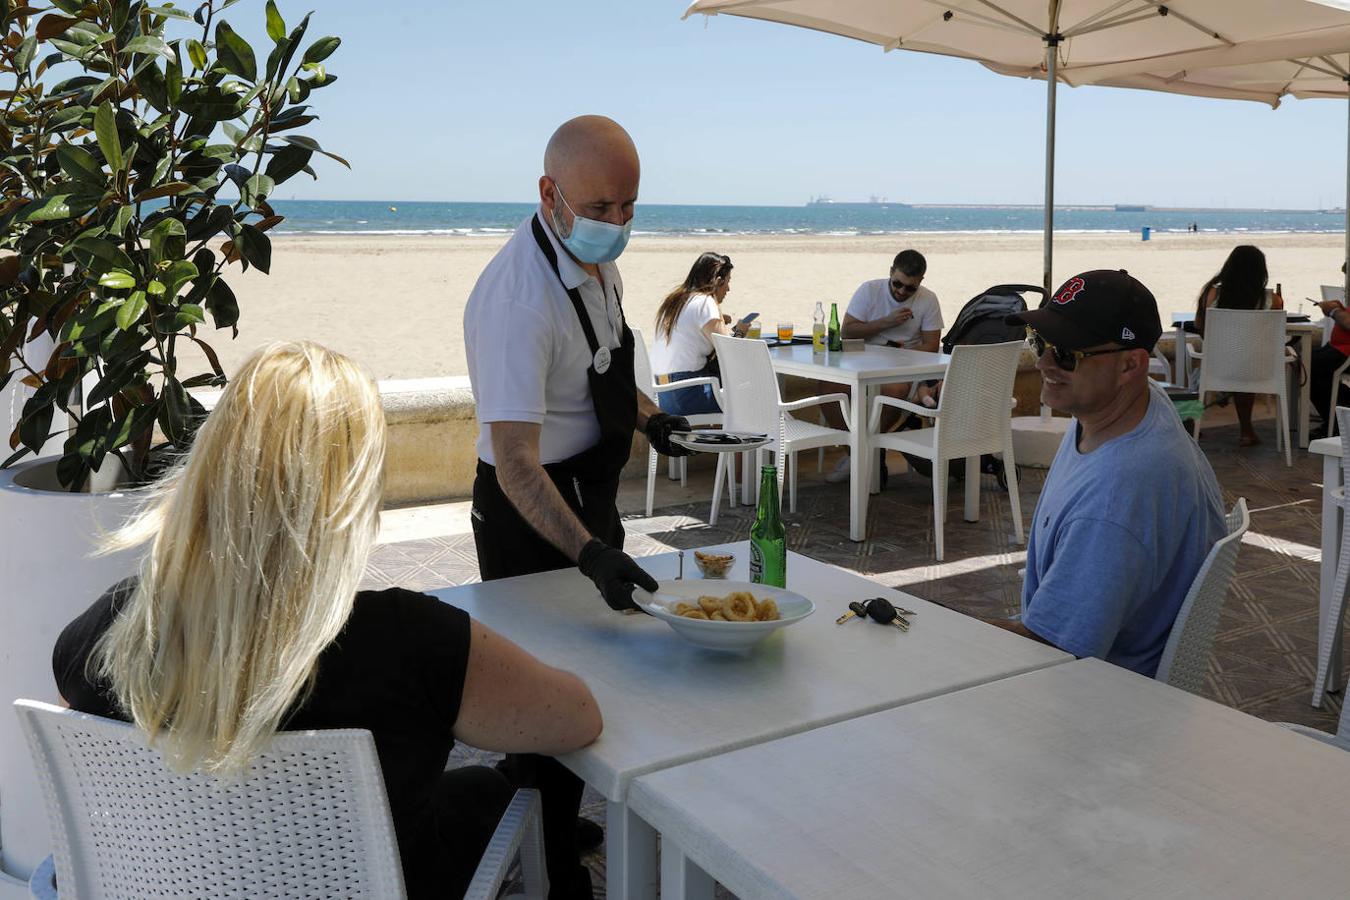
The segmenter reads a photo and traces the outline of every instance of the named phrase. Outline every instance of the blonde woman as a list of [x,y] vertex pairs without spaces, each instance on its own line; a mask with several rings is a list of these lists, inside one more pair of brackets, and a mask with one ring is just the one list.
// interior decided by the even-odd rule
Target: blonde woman
[[350,359],[311,343],[280,343],[262,350],[245,363],[204,424],[188,457],[150,496],[142,513],[112,540],[113,545],[146,547],[139,575],[114,587],[64,630],[54,650],[54,672],[62,695],[74,709],[132,721],[147,732],[173,768],[230,777],[243,772],[278,730],[356,727],[372,730],[379,751],[410,897],[461,895],[512,791],[502,774],[482,766],[442,772],[456,739],[489,750],[557,754],[586,746],[601,731],[601,717],[589,689],[575,676],[549,667],[457,609],[426,595],[400,589],[357,591],[378,524],[386,440],[384,418],[376,386]]

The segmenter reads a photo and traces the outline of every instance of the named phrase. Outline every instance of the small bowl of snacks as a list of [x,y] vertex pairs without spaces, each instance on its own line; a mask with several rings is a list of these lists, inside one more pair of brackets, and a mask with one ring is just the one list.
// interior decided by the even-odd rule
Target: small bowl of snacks
[[741,651],[748,650],[777,630],[806,618],[816,609],[811,600],[788,590],[745,582],[721,581],[715,590],[700,580],[660,581],[657,593],[650,594],[640,589],[634,591],[634,599],[642,609],[663,620],[683,638],[701,647],[718,650]]
[[695,550],[694,555],[697,567],[705,579],[725,579],[736,557],[732,554],[713,553]]

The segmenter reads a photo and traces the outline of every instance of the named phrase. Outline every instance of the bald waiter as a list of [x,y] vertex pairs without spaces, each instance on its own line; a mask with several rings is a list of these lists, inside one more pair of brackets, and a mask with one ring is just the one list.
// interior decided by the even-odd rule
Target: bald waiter
[[[538,208],[488,264],[469,298],[464,323],[466,350],[480,431],[472,516],[480,573],[483,581],[576,566],[598,587],[605,602],[615,610],[631,608],[634,585],[655,591],[657,583],[622,550],[624,533],[615,502],[621,469],[628,460],[635,430],[641,430],[661,454],[686,455],[670,442],[671,432],[689,427],[686,419],[665,414],[635,387],[634,338],[623,317],[621,277],[614,263],[627,244],[639,185],[639,160],[632,139],[616,122],[600,116],[583,116],[562,124],[547,142]],[[551,759],[510,756],[504,769],[518,786],[539,786],[543,797],[545,844],[553,896],[588,896],[589,878],[577,865],[577,837],[582,848],[599,842],[598,828],[576,818],[582,783]]]
[[615,503],[621,469],[628,460],[635,430],[642,430],[660,453],[685,455],[670,443],[671,431],[688,428],[687,420],[662,413],[634,384],[634,339],[622,312],[622,283],[615,262],[627,243],[639,184],[639,160],[632,139],[615,121],[599,116],[583,116],[564,123],[549,140],[538,185],[540,206],[485,268],[468,300],[464,323],[466,350],[480,431],[472,516],[480,573],[484,580],[577,566],[595,582],[607,604],[616,609],[631,608],[633,585],[655,590],[655,583],[622,549],[624,534]]

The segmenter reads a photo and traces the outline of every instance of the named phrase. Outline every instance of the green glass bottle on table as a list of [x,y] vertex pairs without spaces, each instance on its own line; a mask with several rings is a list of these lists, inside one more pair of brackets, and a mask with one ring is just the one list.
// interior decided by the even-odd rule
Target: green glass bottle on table
[[780,513],[776,466],[769,465],[761,467],[761,481],[757,511],[750,533],[750,578],[752,582],[780,588],[786,587],[786,540],[785,529]]
[[837,352],[842,351],[842,336],[838,314],[837,303],[831,303],[831,312],[828,330],[828,349],[832,352]]

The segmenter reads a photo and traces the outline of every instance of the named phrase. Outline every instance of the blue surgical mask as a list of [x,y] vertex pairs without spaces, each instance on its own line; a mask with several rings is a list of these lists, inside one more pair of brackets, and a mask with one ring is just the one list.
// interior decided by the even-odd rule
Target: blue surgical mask
[[564,237],[564,223],[556,207],[553,214],[553,225],[562,243],[575,258],[584,263],[593,264],[612,262],[622,254],[629,239],[632,220],[621,226],[576,215],[554,182],[555,194],[573,215],[574,219],[570,232]]

